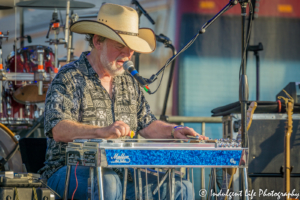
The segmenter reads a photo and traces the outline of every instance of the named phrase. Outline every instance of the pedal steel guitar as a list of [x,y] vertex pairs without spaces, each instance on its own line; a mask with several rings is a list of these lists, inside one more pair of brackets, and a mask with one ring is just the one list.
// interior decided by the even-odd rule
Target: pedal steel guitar
[[[135,140],[131,139],[125,140],[83,139],[77,139],[72,142],[69,142],[66,151],[67,176],[66,181],[66,187],[64,199],[66,198],[71,166],[78,165],[90,167],[90,173],[91,183],[93,184],[94,168],[97,168],[97,174],[99,195],[99,199],[103,200],[102,177],[102,167],[115,168],[124,168],[125,172],[124,178],[123,199],[125,199],[127,182],[128,168],[138,169],[138,180],[141,180],[141,167],[145,169],[147,175],[147,168],[170,168],[164,177],[158,185],[158,188],[167,177],[167,173],[171,173],[172,181],[170,199],[174,199],[175,169],[180,167],[191,168],[246,168],[248,164],[247,162],[248,148],[242,148],[239,142],[232,140],[226,140],[200,141],[196,139],[182,140]],[[139,184],[139,199],[142,199],[142,188]],[[91,184],[91,190],[93,191],[95,187]]]

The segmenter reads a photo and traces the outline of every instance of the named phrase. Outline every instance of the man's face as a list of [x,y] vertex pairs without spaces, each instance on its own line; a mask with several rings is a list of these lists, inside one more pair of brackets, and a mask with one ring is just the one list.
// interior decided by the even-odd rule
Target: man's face
[[112,76],[115,76],[120,75],[124,73],[123,64],[125,61],[130,60],[134,52],[134,51],[123,45],[115,41],[106,38],[101,46],[102,46],[100,53],[100,61],[105,70]]

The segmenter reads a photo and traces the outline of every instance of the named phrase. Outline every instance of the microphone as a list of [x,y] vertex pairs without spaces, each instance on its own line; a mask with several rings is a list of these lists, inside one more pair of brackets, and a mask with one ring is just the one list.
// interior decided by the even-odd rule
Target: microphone
[[171,40],[166,36],[162,34],[158,35],[155,35],[157,41],[162,43],[166,45],[168,45],[172,44]]
[[123,63],[123,68],[127,71],[135,78],[137,82],[141,84],[146,92],[149,93],[151,92],[149,87],[148,86],[147,82],[145,81],[143,77],[142,78],[134,67],[134,65],[132,61],[128,60]]

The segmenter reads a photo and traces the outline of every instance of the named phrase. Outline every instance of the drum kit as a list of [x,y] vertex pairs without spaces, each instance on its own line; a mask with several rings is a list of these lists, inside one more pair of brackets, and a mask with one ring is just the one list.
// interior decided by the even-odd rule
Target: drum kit
[[[5,64],[2,59],[2,41],[9,38],[9,33],[4,33],[0,31],[0,170],[9,170],[17,172],[22,172],[22,160],[19,152],[17,149],[18,141],[24,132],[27,138],[34,127],[42,121],[44,108],[44,104],[48,87],[54,77],[58,71],[58,62],[70,62],[79,58],[73,55],[72,48],[72,37],[69,31],[69,23],[73,23],[78,19],[78,15],[72,15],[69,19],[69,10],[93,8],[95,4],[71,0],[32,0],[30,1],[23,1],[16,4],[17,7],[39,9],[54,10],[46,38],[48,38],[50,31],[54,31],[55,39],[49,39],[47,42],[55,47],[54,52],[50,46],[38,45],[26,46],[18,49],[16,48],[8,55]],[[64,44],[68,51],[67,55],[59,60],[58,56],[57,46],[61,44]],[[66,10],[66,21],[65,26],[60,25],[58,18],[57,10]],[[61,27],[65,28],[65,39],[57,39],[59,31]],[[12,9],[13,7],[0,5],[0,10]]]

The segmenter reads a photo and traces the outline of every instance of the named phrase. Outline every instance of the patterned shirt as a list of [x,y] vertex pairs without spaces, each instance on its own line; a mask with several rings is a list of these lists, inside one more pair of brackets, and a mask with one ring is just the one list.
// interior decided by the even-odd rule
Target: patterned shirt
[[126,72],[122,75],[113,78],[113,96],[111,99],[106,89],[102,86],[98,75],[87,60],[86,55],[90,52],[83,52],[79,59],[62,67],[53,80],[47,92],[45,106],[44,132],[47,137],[48,135],[45,167],[39,170],[44,178],[49,178],[52,174],[65,165],[65,152],[67,143],[57,142],[52,138],[52,128],[59,122],[63,120],[69,120],[102,127],[108,126],[112,124],[116,121],[122,121],[129,125],[131,130],[136,133],[146,127],[157,118],[151,113],[150,108],[140,88],[131,75]]

